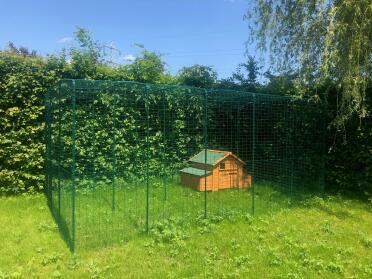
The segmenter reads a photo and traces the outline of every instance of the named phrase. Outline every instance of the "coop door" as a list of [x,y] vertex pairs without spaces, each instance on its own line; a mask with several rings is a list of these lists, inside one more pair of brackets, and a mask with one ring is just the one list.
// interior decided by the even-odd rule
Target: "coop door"
[[230,175],[230,188],[234,188],[237,187],[238,183],[237,182],[237,173],[235,170],[231,172]]
[[230,173],[225,170],[220,170],[219,175],[219,187],[217,188],[222,189],[229,188],[230,186],[230,181],[231,179],[229,174]]

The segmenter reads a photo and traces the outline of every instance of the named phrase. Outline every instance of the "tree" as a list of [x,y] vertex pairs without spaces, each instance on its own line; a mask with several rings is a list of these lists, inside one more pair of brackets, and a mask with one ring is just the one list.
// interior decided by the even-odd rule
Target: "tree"
[[220,80],[218,83],[218,88],[255,92],[259,91],[261,87],[257,79],[260,74],[261,67],[258,64],[258,63],[253,56],[248,56],[247,61],[239,64],[232,76],[228,78]]
[[257,77],[259,76],[261,68],[263,68],[258,65],[258,63],[253,56],[248,56],[247,62],[239,64],[235,73],[233,73],[232,78],[232,79],[240,85],[241,89],[241,90],[252,91],[257,91],[259,85],[257,81]]
[[[253,56],[248,56],[248,59],[246,63],[240,63],[238,67],[236,73],[233,74],[233,77],[242,84],[247,84],[245,83],[252,84],[256,84],[257,82],[257,78],[259,74],[261,67],[259,67],[257,62],[254,58]],[[241,71],[244,70],[247,74],[247,76]]]
[[274,75],[268,71],[263,75],[268,79],[268,83],[262,88],[263,93],[273,94],[280,95],[289,95],[291,96],[296,95],[296,90],[294,82],[296,80],[296,76],[292,74],[288,73],[283,74],[279,75]]
[[34,58],[38,56],[36,50],[30,50],[27,48],[22,46],[18,47],[16,47],[16,46],[13,42],[9,42],[8,45],[8,52],[12,53],[13,54],[20,55],[24,57],[30,57]]
[[333,123],[341,125],[355,114],[363,118],[367,115],[366,98],[366,88],[371,81],[372,65],[372,2],[368,0],[288,0],[284,1],[256,0],[254,9],[250,8],[245,17],[249,22],[250,32],[250,42],[256,42],[261,51],[269,49],[274,68],[279,72],[295,72],[298,76],[296,83],[297,88],[304,94],[316,91],[307,89],[321,86],[328,83],[339,88],[338,114]]
[[216,71],[211,68],[211,67],[199,65],[195,65],[188,67],[184,67],[178,72],[177,79],[179,84],[181,84],[185,85],[206,88],[210,88],[215,84],[217,79],[217,75]]
[[[78,43],[80,47],[78,54],[83,54],[81,53],[88,55],[89,59],[94,63],[103,62],[99,59],[103,57],[102,50],[103,52],[103,48],[102,46],[98,41],[94,40],[92,36],[88,30],[80,27],[79,26],[75,32],[74,31],[75,39]],[[73,48],[73,50],[78,50],[75,48]]]
[[216,87],[221,89],[232,90],[241,90],[241,86],[236,83],[232,77],[227,77],[229,78],[226,78],[218,80]]
[[98,41],[95,41],[89,31],[83,28],[78,27],[74,33],[75,37],[78,47],[74,46],[67,50],[62,50],[61,57],[66,61],[67,65],[67,77],[69,74],[71,78],[89,78],[94,79],[97,73],[97,66],[104,63],[103,59],[102,48]]
[[135,61],[131,64],[127,65],[126,67],[132,80],[141,82],[156,83],[161,81],[164,76],[165,68],[165,64],[162,60],[160,55],[142,48],[142,53],[140,56],[136,57]]

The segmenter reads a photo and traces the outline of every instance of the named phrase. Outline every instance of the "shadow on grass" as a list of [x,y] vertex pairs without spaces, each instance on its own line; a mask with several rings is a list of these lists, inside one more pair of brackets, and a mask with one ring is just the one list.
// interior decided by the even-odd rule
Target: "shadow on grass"
[[58,225],[59,233],[61,237],[68,247],[70,251],[70,252],[74,253],[74,243],[71,235],[69,229],[67,222],[63,219],[58,210],[53,204],[51,200],[48,196],[49,195],[45,194],[46,197],[48,202],[48,206],[52,216],[56,224]]

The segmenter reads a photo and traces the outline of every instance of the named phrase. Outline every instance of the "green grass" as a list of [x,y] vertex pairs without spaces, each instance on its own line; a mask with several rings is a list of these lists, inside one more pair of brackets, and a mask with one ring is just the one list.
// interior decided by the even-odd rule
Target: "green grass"
[[[171,178],[165,183],[157,178],[149,181],[148,212],[146,204],[147,198],[146,193],[146,183],[138,181],[129,183],[118,179],[115,184],[115,195],[111,184],[106,182],[96,182],[93,190],[92,181],[81,181],[77,183],[77,187],[75,207],[75,221],[76,225],[75,236],[75,249],[78,251],[106,246],[115,243],[124,242],[137,237],[141,234],[147,233],[152,234],[158,225],[162,225],[163,222],[169,220],[183,230],[194,228],[204,222],[205,212],[205,206],[207,210],[207,215],[211,220],[218,221],[227,218],[231,220],[253,213],[252,194],[252,189],[232,189],[206,193],[197,191],[181,185],[176,177],[172,182]],[[289,206],[289,197],[288,193],[275,190],[280,188],[264,184],[255,186],[255,198],[254,209],[256,215],[279,210]],[[59,202],[56,189],[52,192],[55,216],[57,222],[61,220],[60,226],[63,230],[63,235],[68,243],[72,244],[72,201],[71,186],[69,181],[64,181]],[[148,226],[150,232],[145,232]]]
[[[372,278],[372,224],[371,205],[360,201],[338,196],[316,197],[301,197],[289,206],[282,193],[266,189],[260,193],[258,186],[257,209],[263,211],[253,217],[244,210],[234,210],[228,206],[236,203],[249,208],[249,192],[238,193],[242,199],[237,202],[235,194],[228,191],[217,193],[208,193],[210,203],[211,219],[198,218],[200,201],[200,194],[186,190],[180,194],[180,189],[175,187],[169,191],[169,199],[179,201],[157,212],[150,219],[152,227],[151,236],[147,236],[141,229],[145,215],[140,206],[134,207],[136,199],[128,197],[129,189],[120,193],[116,200],[120,203],[120,195],[128,195],[122,200],[127,202],[124,208],[117,207],[116,212],[127,213],[133,210],[132,221],[117,227],[125,229],[137,224],[137,230],[133,230],[130,237],[122,237],[122,230],[105,237],[115,237],[116,243],[102,248],[96,248],[100,245],[82,245],[75,256],[71,254],[58,229],[49,210],[45,197],[41,195],[0,198],[0,278]],[[76,217],[91,230],[96,226],[88,221],[95,215],[103,222],[105,214],[113,214],[109,202],[94,203],[95,199],[90,198],[89,193],[79,196],[80,214]],[[80,238],[86,233],[97,240],[101,230],[96,227],[97,231],[77,230]],[[162,191],[153,191],[151,198],[152,206],[163,206],[156,200]],[[169,221],[165,214],[171,207],[178,216]],[[84,207],[93,208],[97,210],[83,216]],[[143,193],[139,192],[132,197],[138,196],[141,200]],[[111,220],[106,218],[107,224],[100,226],[110,226]],[[86,244],[95,242],[88,239]],[[96,194],[105,195],[104,191]]]

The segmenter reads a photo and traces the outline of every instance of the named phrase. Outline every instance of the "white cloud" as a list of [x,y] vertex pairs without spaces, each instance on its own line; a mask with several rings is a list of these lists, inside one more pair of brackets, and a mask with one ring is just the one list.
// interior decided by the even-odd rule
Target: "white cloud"
[[64,37],[60,39],[56,42],[61,43],[67,43],[72,41],[74,39],[71,37]]
[[137,58],[132,54],[127,54],[129,55],[125,55],[123,58],[124,61],[134,62],[133,61]]

